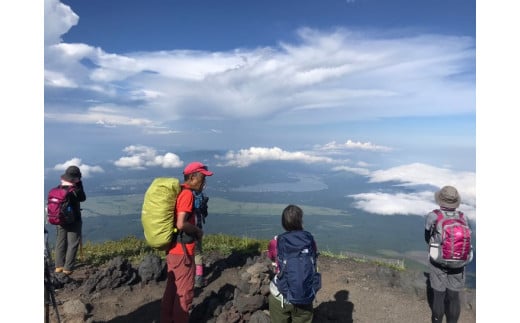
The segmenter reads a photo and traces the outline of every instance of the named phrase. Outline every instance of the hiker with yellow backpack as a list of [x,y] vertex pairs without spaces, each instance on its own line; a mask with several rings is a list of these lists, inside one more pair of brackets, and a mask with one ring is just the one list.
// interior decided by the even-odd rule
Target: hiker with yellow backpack
[[194,296],[195,262],[195,251],[196,241],[201,241],[203,234],[203,230],[197,226],[194,211],[194,196],[193,191],[200,192],[204,189],[206,176],[214,175],[205,165],[199,162],[192,162],[186,166],[183,172],[184,181],[181,185],[176,178],[156,178],[145,193],[141,218],[143,226],[145,239],[150,246],[166,252],[167,276],[167,281],[161,304],[160,315],[161,323],[171,322],[180,323],[189,323],[189,312]]

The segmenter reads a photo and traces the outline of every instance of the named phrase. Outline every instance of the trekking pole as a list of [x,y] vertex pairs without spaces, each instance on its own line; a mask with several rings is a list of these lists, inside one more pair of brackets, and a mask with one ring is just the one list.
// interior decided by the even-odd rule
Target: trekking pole
[[48,290],[47,292],[47,288],[45,285],[44,290],[45,299],[44,302],[45,309],[44,311],[45,319],[45,323],[49,323],[50,321],[49,305],[48,298],[49,300]]
[[[59,313],[55,296],[55,292],[54,289],[50,272],[49,266],[47,262],[45,262],[45,292],[47,297],[50,301],[55,311],[58,323],[61,323],[60,317]],[[46,302],[46,322],[48,323],[50,314],[49,311],[49,303],[47,299]]]
[[79,249],[79,256],[80,260],[83,264],[84,261],[83,252],[83,238],[81,234],[80,238]]
[[62,323],[61,322],[58,309],[56,300],[52,276],[50,272],[50,268],[49,261],[51,258],[50,252],[48,246],[48,240],[47,236],[48,232],[45,228],[44,232],[45,238],[44,263],[44,280],[45,302],[45,322],[49,323],[50,316],[49,309],[49,299],[55,311],[58,323]]

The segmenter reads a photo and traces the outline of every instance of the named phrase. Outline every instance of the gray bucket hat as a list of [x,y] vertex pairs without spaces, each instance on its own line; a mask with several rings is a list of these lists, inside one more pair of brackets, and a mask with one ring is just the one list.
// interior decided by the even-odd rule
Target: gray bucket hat
[[445,186],[440,190],[435,193],[435,200],[438,205],[442,207],[451,208],[457,208],[460,204],[460,196],[457,190],[457,189],[452,186]]

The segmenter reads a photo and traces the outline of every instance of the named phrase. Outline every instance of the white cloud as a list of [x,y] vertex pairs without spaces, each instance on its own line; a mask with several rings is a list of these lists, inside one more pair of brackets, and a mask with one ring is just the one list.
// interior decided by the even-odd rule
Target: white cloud
[[61,36],[78,23],[79,17],[73,12],[69,6],[62,3],[57,0],[45,0],[44,3],[44,41],[46,46],[49,45],[61,42]]
[[[355,199],[354,206],[367,212],[383,215],[415,215],[424,216],[431,211],[439,207],[434,201],[433,192],[425,191],[415,193],[397,193],[393,194],[389,193],[382,193],[378,192],[374,193],[363,193],[351,195],[349,196]],[[462,203],[458,209],[464,212],[469,218],[474,220],[476,214],[474,206]]]
[[361,175],[366,176],[370,175],[370,170],[366,168],[357,167],[341,166],[335,166],[337,167],[333,167],[332,170],[337,171],[343,171],[355,173]]
[[144,128],[144,133],[149,134],[159,135],[163,135],[178,134],[182,131],[170,129],[165,127],[156,126],[152,126],[145,129]]
[[68,78],[62,73],[58,71],[54,71],[44,70],[44,75],[45,85],[51,87],[72,88],[74,88],[79,87],[78,86],[74,80]]
[[152,127],[156,124],[151,120],[144,118],[135,116],[133,117],[123,114],[123,108],[113,105],[111,106],[92,106],[83,113],[75,112],[46,112],[45,117],[50,120],[61,122],[84,124],[95,124],[107,127],[124,126],[133,126]]
[[433,209],[438,207],[434,200],[434,192],[446,185],[451,185],[457,188],[461,197],[461,204],[460,209],[467,214],[470,218],[475,219],[476,212],[475,173],[469,172],[457,172],[452,170],[419,163],[415,163],[391,168],[390,169],[373,171],[368,175],[370,178],[369,182],[377,183],[394,181],[400,183],[395,185],[395,189],[398,190],[400,186],[410,188],[414,186],[431,186],[437,188],[430,191],[424,191],[409,193],[398,192],[396,193],[387,193],[375,192],[356,194],[349,196],[356,200],[354,206],[368,212],[385,215],[400,214],[410,214],[423,216]]
[[356,164],[361,167],[366,168],[370,166],[370,164],[366,162],[362,161],[358,161]]
[[388,215],[402,214],[407,215],[424,215],[437,206],[433,203],[429,202],[431,199],[431,192],[423,192],[408,194],[400,193],[394,194],[375,192],[377,193],[364,193],[351,195],[356,201],[353,206],[375,214]]
[[373,144],[370,142],[356,142],[349,139],[344,143],[338,143],[335,141],[330,142],[322,146],[316,146],[316,149],[321,150],[327,151],[348,150],[353,150],[376,151],[380,151],[387,152],[392,150],[392,148]]
[[120,158],[113,163],[118,167],[139,169],[143,169],[147,167],[155,167],[159,166],[165,168],[173,168],[182,167],[184,163],[177,155],[169,152],[163,155],[158,155],[156,150],[150,147],[139,145],[134,145],[126,147],[122,150],[130,156]]
[[102,173],[105,171],[99,166],[93,166],[82,163],[82,159],[75,157],[61,164],[57,164],[54,166],[54,170],[64,171],[70,166],[76,166],[80,169],[82,176],[82,178],[88,178],[90,177],[92,173]]
[[376,183],[381,182],[397,181],[409,186],[418,185],[431,185],[440,188],[446,185],[451,185],[457,188],[461,196],[462,200],[471,205],[475,205],[476,197],[476,174],[473,172],[458,172],[446,168],[442,168],[420,163],[414,163],[412,164],[404,165],[383,170],[373,171],[370,176],[370,182]]
[[224,160],[224,166],[230,166],[245,167],[257,162],[278,160],[279,161],[298,161],[306,163],[332,163],[333,159],[326,157],[315,156],[308,153],[299,151],[297,152],[289,152],[277,147],[270,148],[260,147],[251,147],[247,149],[242,149],[237,152],[232,151],[228,151],[225,156],[216,156],[217,159]]

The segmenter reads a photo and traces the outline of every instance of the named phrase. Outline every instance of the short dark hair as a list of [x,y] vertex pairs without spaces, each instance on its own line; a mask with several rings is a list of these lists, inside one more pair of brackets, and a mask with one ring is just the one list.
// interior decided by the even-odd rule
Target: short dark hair
[[303,210],[299,207],[293,204],[289,205],[283,210],[281,220],[282,226],[286,231],[303,230]]

